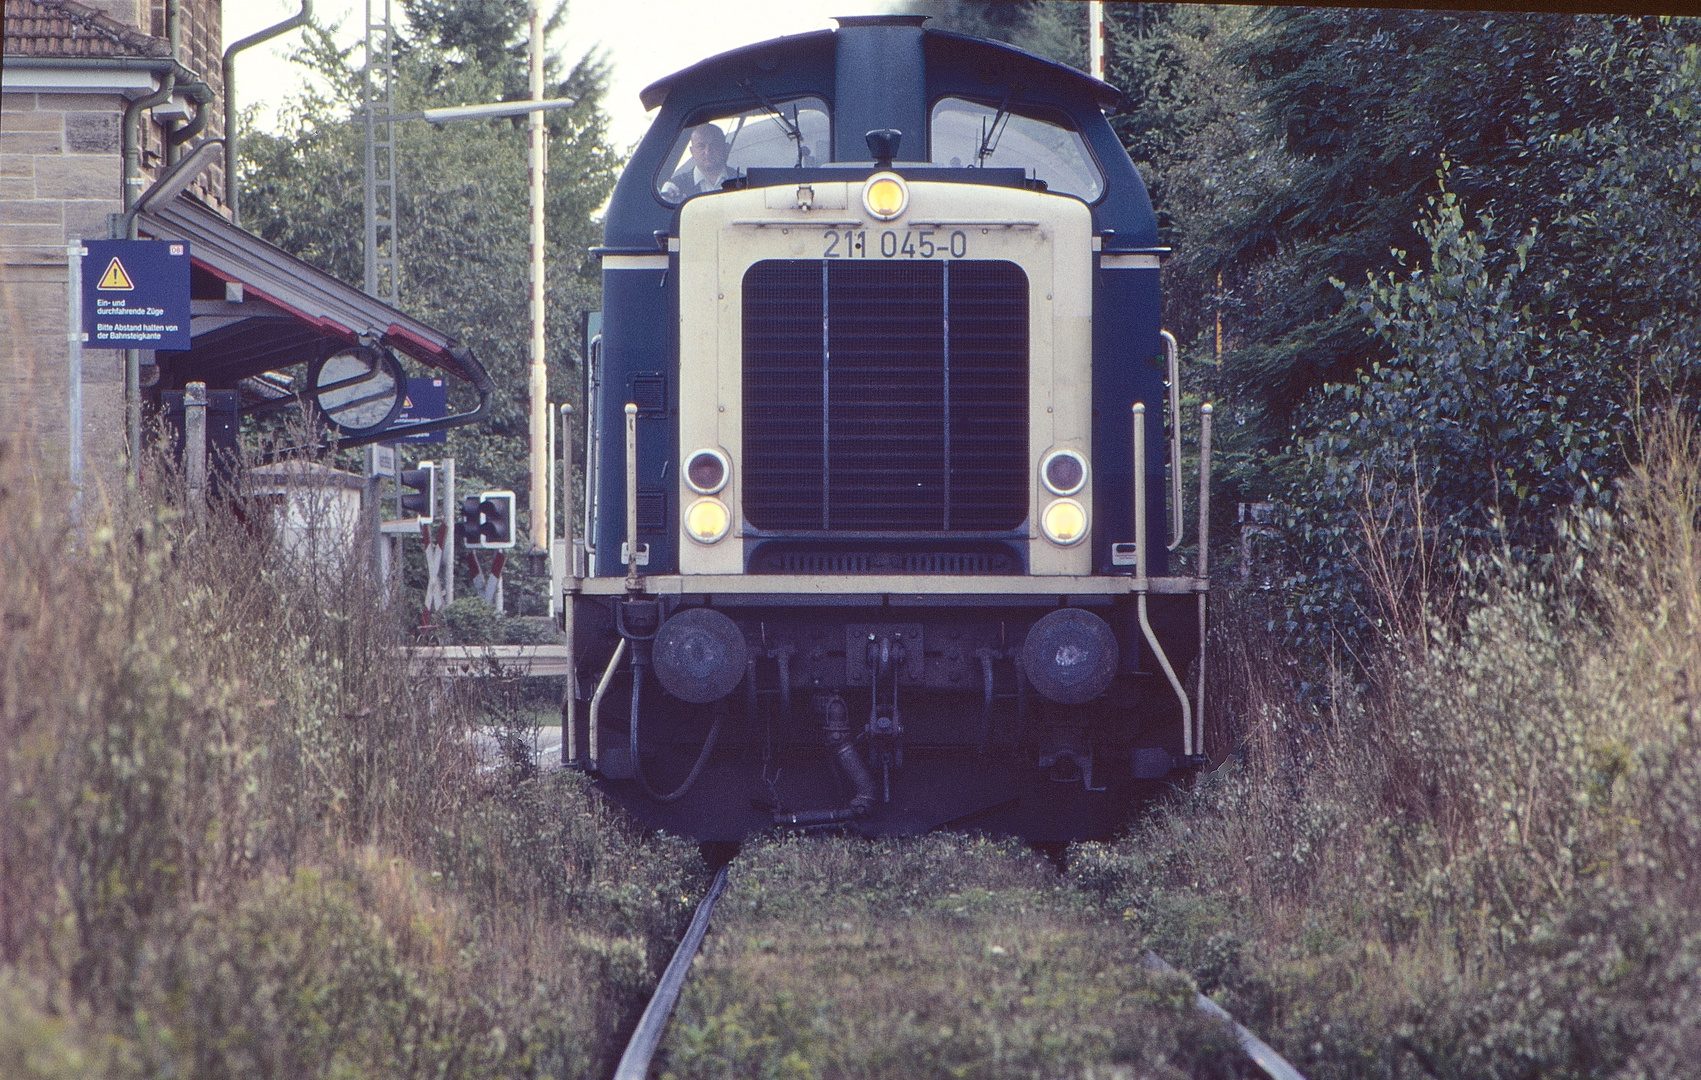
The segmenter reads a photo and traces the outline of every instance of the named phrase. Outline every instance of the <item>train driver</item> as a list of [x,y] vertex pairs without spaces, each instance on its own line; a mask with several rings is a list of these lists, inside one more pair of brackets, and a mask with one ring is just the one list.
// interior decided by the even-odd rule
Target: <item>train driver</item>
[[668,199],[677,199],[694,194],[719,191],[727,175],[727,162],[729,149],[725,135],[719,127],[711,122],[692,128],[689,145],[690,162],[682,165],[662,187],[661,194]]

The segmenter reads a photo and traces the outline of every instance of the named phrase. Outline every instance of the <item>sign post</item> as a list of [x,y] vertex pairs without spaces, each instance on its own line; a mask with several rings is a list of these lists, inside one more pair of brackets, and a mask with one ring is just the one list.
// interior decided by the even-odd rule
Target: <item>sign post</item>
[[82,352],[87,336],[82,327],[83,259],[88,253],[79,237],[71,237],[67,246],[69,307],[67,394],[68,471],[70,484],[79,510],[82,490],[83,450]]

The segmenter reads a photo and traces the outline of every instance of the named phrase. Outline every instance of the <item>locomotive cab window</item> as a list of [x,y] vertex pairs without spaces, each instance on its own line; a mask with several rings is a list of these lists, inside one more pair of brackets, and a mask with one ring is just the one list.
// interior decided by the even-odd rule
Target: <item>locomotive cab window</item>
[[954,167],[1020,167],[1047,184],[1048,190],[1077,196],[1091,204],[1104,190],[1103,175],[1079,133],[1056,118],[1026,114],[1013,108],[948,96],[938,101],[932,110],[930,163]]
[[823,164],[830,160],[830,128],[827,102],[814,96],[772,103],[757,102],[740,112],[714,117],[684,128],[656,180],[656,194],[668,204],[677,204],[694,195],[720,190],[724,181],[751,167],[805,167]]

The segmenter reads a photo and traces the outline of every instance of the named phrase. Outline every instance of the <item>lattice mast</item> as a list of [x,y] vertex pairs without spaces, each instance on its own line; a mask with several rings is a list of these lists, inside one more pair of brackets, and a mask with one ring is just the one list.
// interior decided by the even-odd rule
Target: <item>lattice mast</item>
[[395,307],[399,302],[399,267],[396,225],[396,152],[394,136],[394,35],[391,0],[379,0],[380,13],[375,17],[375,0],[365,0],[365,62],[362,79],[362,109],[365,126],[364,161],[364,291]]

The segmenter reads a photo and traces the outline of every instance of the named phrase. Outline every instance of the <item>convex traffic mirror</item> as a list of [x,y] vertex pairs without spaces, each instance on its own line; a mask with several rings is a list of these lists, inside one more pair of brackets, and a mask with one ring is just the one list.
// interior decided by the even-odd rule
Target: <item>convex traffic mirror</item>
[[308,375],[307,395],[328,423],[345,436],[361,436],[382,430],[391,423],[403,406],[406,393],[406,378],[399,361],[387,350],[366,346],[354,346],[340,350],[311,363]]

